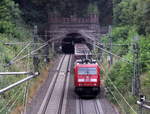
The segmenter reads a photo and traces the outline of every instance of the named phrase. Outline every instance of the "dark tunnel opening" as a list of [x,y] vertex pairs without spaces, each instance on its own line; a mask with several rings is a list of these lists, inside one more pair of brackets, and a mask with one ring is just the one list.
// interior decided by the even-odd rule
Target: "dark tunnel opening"
[[77,43],[86,43],[85,39],[79,34],[75,33],[71,33],[73,34],[68,34],[62,41],[62,52],[66,54],[74,54],[74,45]]

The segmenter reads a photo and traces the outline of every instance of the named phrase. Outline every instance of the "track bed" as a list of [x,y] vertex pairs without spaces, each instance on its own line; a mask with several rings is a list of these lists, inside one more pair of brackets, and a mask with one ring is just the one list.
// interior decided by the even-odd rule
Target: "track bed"
[[[34,103],[41,104],[37,106],[31,105],[30,110],[27,114],[119,114],[118,112],[111,103],[109,103],[102,93],[104,92],[102,87],[102,89],[101,94],[95,98],[93,99],[82,99],[77,96],[74,91],[73,72],[73,56],[67,55],[63,55],[63,56],[58,64],[57,62],[57,69],[55,73],[53,75],[49,84],[49,86],[45,94],[43,99],[36,99],[36,97],[39,98],[41,97],[37,96],[36,96],[34,100],[35,100]],[[36,106],[36,108],[33,107],[35,107]]]

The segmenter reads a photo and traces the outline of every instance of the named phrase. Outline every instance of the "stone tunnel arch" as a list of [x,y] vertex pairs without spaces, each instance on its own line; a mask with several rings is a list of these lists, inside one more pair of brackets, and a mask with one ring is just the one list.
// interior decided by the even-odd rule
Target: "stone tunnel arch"
[[71,34],[67,34],[66,37],[63,38],[61,44],[62,48],[62,52],[68,54],[73,54],[74,52],[74,46],[76,43],[80,43],[87,44],[87,39],[80,34],[78,33],[69,33]]

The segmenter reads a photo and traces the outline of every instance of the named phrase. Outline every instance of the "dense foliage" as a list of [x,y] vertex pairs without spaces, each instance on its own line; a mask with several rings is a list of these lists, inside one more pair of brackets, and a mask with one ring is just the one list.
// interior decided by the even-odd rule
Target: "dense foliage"
[[60,15],[66,17],[70,17],[68,16],[75,15],[81,17],[85,16],[90,13],[95,13],[99,14],[101,24],[110,24],[112,21],[112,2],[108,0],[32,0],[28,1],[24,0],[20,1],[21,0],[15,0],[15,2],[19,3],[21,7],[23,12],[24,18],[26,21],[27,22],[31,24],[42,24],[47,22],[47,14],[50,13]]
[[[140,67],[141,77],[140,75],[141,86],[140,93],[144,94],[148,97],[150,98],[149,94],[150,92],[148,88],[149,85],[150,87],[150,76],[149,78],[150,71],[149,73],[150,67],[150,51],[149,53],[150,47],[150,0],[113,0],[113,22],[112,39],[114,44],[123,44],[126,46],[113,46],[113,52],[120,56],[125,58],[131,61],[133,61],[133,49],[132,45],[135,41],[134,38],[137,37],[139,38],[138,42],[140,49],[140,56],[139,56]],[[133,65],[123,61],[119,61],[115,63],[114,63],[110,70],[108,74],[108,76],[119,90],[132,106],[135,105],[136,100],[134,100],[134,98],[131,93],[132,91],[131,87],[132,85],[133,69]],[[106,85],[110,88],[111,88],[114,93],[120,101],[119,103],[123,105],[124,107],[128,107],[127,106],[124,102],[121,102],[122,97],[118,96],[118,91],[117,91],[113,88],[112,87],[112,83],[111,83],[108,78],[106,81]],[[101,41],[105,42],[109,42],[109,37],[106,37]],[[147,114],[146,111],[145,114]]]
[[[22,71],[26,67],[24,63],[26,62],[24,61],[16,66],[7,67],[3,67],[12,60],[16,55],[22,48],[22,46],[18,45],[9,46],[4,44],[4,43],[11,42],[19,42],[26,41],[30,40],[31,36],[31,32],[29,27],[26,25],[22,19],[21,14],[21,12],[19,8],[19,5],[17,4],[12,0],[1,0],[0,3],[0,70],[1,72],[8,71]],[[26,85],[21,85],[23,86],[17,87],[15,88],[10,91],[0,95],[0,113],[3,114],[7,113],[9,111],[18,103],[23,103],[23,98],[24,94],[22,90],[24,90],[24,87],[22,87]],[[4,77],[0,77],[0,89],[4,88],[20,79],[24,78],[24,76],[20,77],[22,76],[17,77],[15,76],[8,77],[10,76],[6,76]],[[17,103],[13,105],[10,105],[16,100],[17,98]],[[26,54],[26,53],[27,52],[23,53]]]
[[133,25],[137,27],[137,32],[138,30],[139,34],[149,34],[150,32],[150,6],[149,8],[150,4],[150,0],[114,0],[114,10],[113,8],[114,14],[113,12],[114,16],[114,24],[117,25],[123,26],[124,25],[129,25],[133,26]]
[[[150,36],[149,25],[150,21],[148,15],[150,15],[150,11],[149,13],[150,7],[148,7],[148,5],[150,2],[149,0],[126,0],[114,0],[114,23],[114,27],[112,33],[112,39],[114,44],[120,44],[129,45],[127,46],[114,46],[113,48],[113,52],[123,57],[125,57],[130,60],[132,60],[132,55],[133,53],[131,44],[134,43],[134,37],[138,36],[139,37],[140,53],[140,61],[142,66],[143,72],[149,71],[148,70],[150,66],[149,59],[150,54],[149,53],[150,46],[149,41],[150,43],[150,39],[149,34]],[[101,41],[108,42],[109,40],[109,39],[108,37]],[[140,9],[143,8],[143,10]],[[124,70],[121,71],[124,72]],[[146,23],[148,24],[143,24]],[[126,63],[121,63],[124,64]],[[117,79],[116,80],[117,82]]]

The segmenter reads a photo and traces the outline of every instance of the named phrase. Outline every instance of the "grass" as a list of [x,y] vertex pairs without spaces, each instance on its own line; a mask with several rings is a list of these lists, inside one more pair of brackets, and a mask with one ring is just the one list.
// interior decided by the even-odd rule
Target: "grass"
[[141,91],[145,96],[146,94],[147,99],[150,99],[150,75],[147,71],[146,73],[142,74],[140,78],[141,82]]
[[[30,86],[28,96],[28,101],[26,102],[30,103],[35,95],[36,95],[39,89],[47,79],[48,77],[49,68],[50,70],[53,66],[54,65],[53,60],[47,65],[42,64],[42,66],[44,66],[40,71],[41,74],[36,78],[31,81],[30,82]],[[20,114],[20,112],[23,112],[24,108],[23,104],[21,105],[16,106],[16,109],[15,107],[11,113],[12,114]]]
[[[129,107],[128,105],[123,99],[121,95],[120,97],[120,95],[116,89],[111,85],[109,89],[108,90],[107,96],[108,100],[114,104],[114,106],[115,104],[121,114],[127,114],[125,113],[130,114],[135,114],[130,107],[131,105],[135,111],[136,109],[137,111],[136,98],[137,97],[133,97],[131,92],[129,90],[125,93],[122,93],[123,96],[127,101],[130,105]],[[107,82],[109,77],[108,78],[108,73],[110,72],[113,65],[109,67],[108,63],[106,59],[104,59],[103,64],[103,66],[105,70],[104,75],[104,79],[103,77],[104,81],[106,87],[107,84],[105,83],[109,83]],[[118,87],[116,84],[115,86],[118,88]],[[111,90],[113,92],[110,92],[110,88]],[[113,82],[114,84],[116,83],[114,82]]]
[[[122,114],[128,113],[129,114],[134,114],[134,110],[133,112],[130,108],[118,94],[118,92],[114,89],[112,88],[113,91],[115,96],[116,97],[118,102],[116,102],[116,101],[110,93],[107,94],[108,99],[114,104],[117,106],[121,113]],[[141,83],[141,93],[145,95],[146,95],[147,101],[150,101],[150,74],[149,72],[145,72],[147,73],[143,73],[140,77]],[[127,90],[127,92],[126,93],[122,93],[122,94],[127,101],[133,108],[138,114],[139,111],[139,107],[136,103],[136,102],[139,98],[132,95],[131,90],[130,91],[128,87]],[[108,61],[104,60],[103,64],[105,71],[104,76],[105,74],[104,78],[106,82],[107,77],[108,79],[107,75],[109,71],[107,62]],[[143,114],[149,114],[149,110],[143,109]],[[119,106],[120,104],[123,108],[123,109]],[[117,84],[116,87],[118,87]],[[111,66],[110,69],[111,71]],[[114,83],[115,85],[115,82]]]
[[[149,72],[145,72],[147,73],[143,73],[140,77],[141,83],[141,93],[146,96],[146,101],[150,101],[150,73]],[[143,114],[149,114],[150,112],[149,110],[145,109],[143,109]]]

